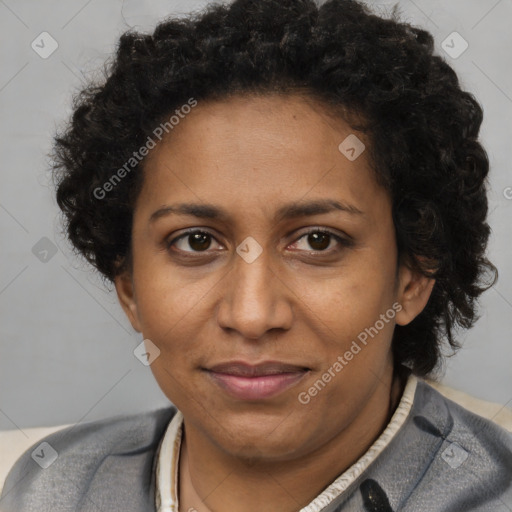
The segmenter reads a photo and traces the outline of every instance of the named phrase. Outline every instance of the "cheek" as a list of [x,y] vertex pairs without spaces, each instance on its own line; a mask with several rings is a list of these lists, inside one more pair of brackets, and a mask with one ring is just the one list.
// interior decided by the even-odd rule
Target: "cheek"
[[143,336],[154,342],[160,350],[160,356],[154,360],[150,368],[159,386],[167,397],[177,406],[187,408],[186,400],[190,400],[195,391],[191,388],[191,374],[197,362],[196,354],[200,340],[200,327],[208,321],[202,306],[205,296],[204,287],[197,283],[189,283],[185,285],[166,269],[159,273],[153,265],[153,276],[139,282],[137,297]]
[[[369,266],[364,272],[364,278],[356,272],[332,280],[315,294],[310,293],[307,299],[307,306],[321,321],[311,326],[312,331],[324,333],[320,342],[317,346],[317,351],[323,361],[322,373],[331,369],[336,375],[329,390],[319,402],[335,398],[340,386],[346,390],[365,389],[368,382],[374,380],[376,375],[380,375],[390,362],[391,344],[394,327],[396,312],[393,308],[394,299],[392,275],[375,266],[372,270]],[[337,362],[344,368],[337,372],[331,367]]]
[[394,296],[393,290],[394,282],[389,274],[370,266],[361,272],[353,268],[342,269],[337,276],[333,276],[328,280],[316,282],[314,287],[308,287],[306,281],[298,283],[297,290],[303,290],[300,295],[302,303],[312,312],[319,317],[333,333],[344,333],[344,339],[349,335],[356,336],[359,330],[374,324],[377,319],[392,305]]
[[141,322],[143,336],[152,340],[158,345],[163,354],[170,354],[173,358],[183,357],[194,348],[198,341],[200,329],[211,321],[212,314],[210,305],[215,302],[218,293],[216,287],[219,282],[219,276],[211,273],[205,277],[193,279],[186,278],[185,272],[180,272],[168,264],[162,264],[157,261],[153,260],[152,264],[139,268],[139,272],[135,276],[138,315]]

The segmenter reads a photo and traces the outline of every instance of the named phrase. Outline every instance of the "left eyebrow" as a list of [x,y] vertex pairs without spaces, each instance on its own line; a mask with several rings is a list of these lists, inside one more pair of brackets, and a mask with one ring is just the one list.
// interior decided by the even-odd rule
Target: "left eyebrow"
[[[329,199],[307,201],[289,203],[280,207],[274,215],[274,222],[280,222],[288,219],[330,213],[334,211],[339,211],[353,215],[364,215],[364,213],[355,206],[335,200]],[[181,203],[181,204],[163,206],[151,214],[149,222],[153,222],[162,217],[173,214],[180,215],[188,215],[203,219],[217,219],[225,222],[229,220],[229,214],[223,209],[217,206],[210,204]]]
[[305,202],[300,202],[290,203],[279,208],[276,213],[274,218],[275,222],[280,222],[280,221],[292,218],[330,213],[334,211],[339,211],[353,215],[364,215],[363,212],[353,205],[335,200],[331,199],[324,199]]

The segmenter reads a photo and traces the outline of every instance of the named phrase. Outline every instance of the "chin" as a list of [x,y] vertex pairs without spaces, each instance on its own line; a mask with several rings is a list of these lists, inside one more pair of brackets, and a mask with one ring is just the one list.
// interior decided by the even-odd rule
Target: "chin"
[[227,453],[236,459],[243,460],[250,464],[254,464],[260,461],[264,462],[273,461],[277,462],[292,459],[300,448],[300,446],[297,446],[298,440],[294,438],[292,442],[288,441],[290,446],[283,444],[283,440],[279,439],[272,441],[260,438],[249,439],[243,438],[234,443],[230,439],[224,448]]
[[306,441],[303,437],[306,431],[298,423],[285,425],[282,418],[273,418],[266,422],[254,419],[251,423],[238,421],[232,423],[228,421],[224,422],[222,430],[216,432],[217,436],[216,443],[222,447],[224,451],[234,457],[252,461],[259,460],[285,460],[290,457],[294,457]]

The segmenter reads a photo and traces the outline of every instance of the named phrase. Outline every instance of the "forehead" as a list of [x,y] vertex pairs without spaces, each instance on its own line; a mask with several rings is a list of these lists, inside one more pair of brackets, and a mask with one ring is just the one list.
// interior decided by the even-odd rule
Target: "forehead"
[[325,105],[304,96],[275,94],[266,96],[242,96],[219,101],[199,102],[148,155],[144,168],[144,185],[141,194],[141,203],[164,204],[177,198],[210,203],[226,202],[235,207],[268,210],[279,202],[297,201],[303,198],[311,200],[334,196],[343,201],[362,205],[378,199],[384,192],[377,183],[364,148],[368,143],[362,134],[356,132],[342,119],[329,115]]

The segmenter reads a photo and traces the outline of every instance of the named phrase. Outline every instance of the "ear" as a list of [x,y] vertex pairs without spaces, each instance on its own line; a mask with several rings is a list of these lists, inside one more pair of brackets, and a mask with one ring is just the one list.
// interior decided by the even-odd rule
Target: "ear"
[[403,326],[408,324],[422,312],[426,305],[430,297],[433,287],[435,283],[435,279],[426,277],[420,273],[411,269],[404,264],[400,267],[398,281],[397,301],[401,304],[402,308],[396,315],[396,323]]
[[119,301],[133,328],[138,332],[142,332],[138,311],[133,280],[130,272],[125,272],[115,277],[114,282],[118,298]]

